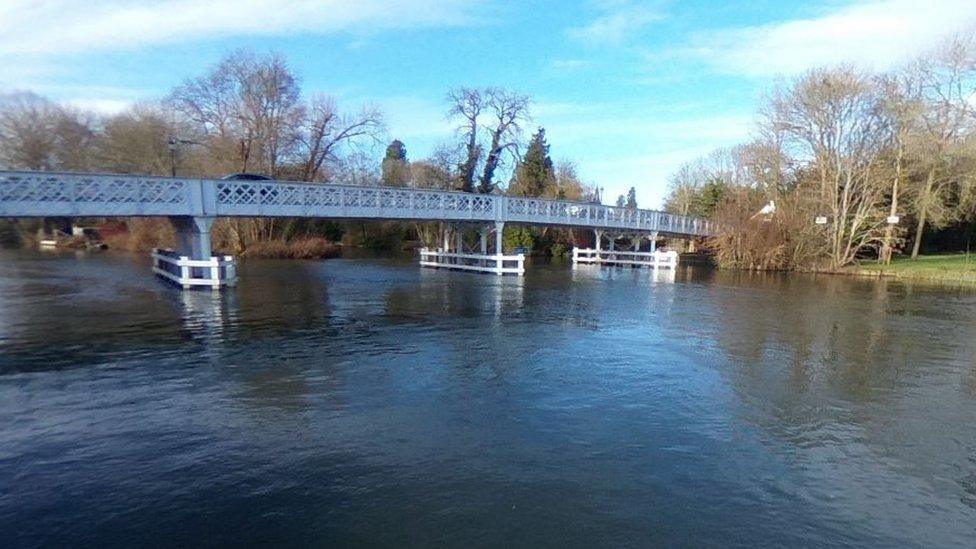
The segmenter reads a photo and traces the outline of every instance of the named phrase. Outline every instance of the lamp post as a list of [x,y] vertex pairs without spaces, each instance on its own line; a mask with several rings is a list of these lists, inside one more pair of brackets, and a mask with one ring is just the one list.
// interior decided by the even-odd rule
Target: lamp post
[[201,143],[192,140],[177,138],[174,136],[169,136],[167,143],[170,154],[171,166],[171,176],[175,178],[177,174],[176,163],[177,151],[179,145],[200,145]]

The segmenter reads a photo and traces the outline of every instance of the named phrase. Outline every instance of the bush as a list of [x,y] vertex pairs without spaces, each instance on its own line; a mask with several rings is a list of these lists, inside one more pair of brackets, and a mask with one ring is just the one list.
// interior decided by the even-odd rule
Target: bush
[[111,249],[145,252],[155,248],[162,248],[173,247],[175,240],[175,233],[171,224],[166,218],[132,218],[121,224],[104,224],[98,228],[99,238]]
[[287,242],[282,239],[278,239],[255,242],[247,249],[244,255],[248,257],[253,257],[273,259],[321,259],[335,257],[341,255],[341,248],[335,244],[321,237],[309,237]]
[[817,268],[824,256],[825,241],[822,229],[813,223],[815,212],[796,193],[775,199],[776,211],[771,215],[757,214],[766,202],[766,198],[753,190],[741,190],[732,196],[717,210],[714,220],[721,229],[719,234],[709,239],[706,245],[714,253],[716,261],[721,267],[754,270],[780,270]]

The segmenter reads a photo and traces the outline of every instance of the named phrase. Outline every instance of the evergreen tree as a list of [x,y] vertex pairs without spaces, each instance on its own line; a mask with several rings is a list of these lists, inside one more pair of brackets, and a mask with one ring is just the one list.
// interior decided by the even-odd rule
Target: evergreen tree
[[382,162],[382,181],[383,185],[403,187],[410,181],[410,172],[406,149],[403,143],[399,140],[395,139],[387,147],[385,156]]
[[634,187],[631,187],[628,192],[626,200],[626,208],[632,209],[636,209],[637,207],[636,192]]
[[616,207],[625,207],[627,199],[624,195],[619,195],[616,201]]
[[510,187],[510,195],[538,197],[543,196],[554,196],[557,191],[557,181],[554,166],[549,154],[549,146],[546,141],[544,128],[541,128],[533,135],[523,158],[519,163],[516,169],[514,180]]

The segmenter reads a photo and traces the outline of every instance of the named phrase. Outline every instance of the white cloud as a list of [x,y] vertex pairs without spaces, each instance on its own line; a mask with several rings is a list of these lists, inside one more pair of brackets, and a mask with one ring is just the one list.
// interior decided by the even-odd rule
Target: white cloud
[[658,8],[635,2],[618,1],[606,3],[601,14],[584,26],[567,29],[568,36],[581,42],[614,45],[618,45],[648,25],[663,18],[663,14]]
[[130,0],[54,0],[43,2],[32,0],[4,0],[0,9],[0,56],[31,54],[60,54],[124,49],[235,35],[273,35],[298,32],[323,33],[348,30],[364,32],[395,28],[470,24],[475,3],[461,0],[356,0],[162,0],[141,2]]
[[948,34],[960,32],[976,23],[976,0],[872,0],[848,3],[825,12],[820,16],[774,23],[765,25],[721,30],[696,36],[691,47],[672,51],[673,55],[699,58],[723,72],[761,76],[780,74],[794,74],[815,66],[851,63],[879,70],[887,69],[938,44]]
[[82,98],[75,99],[69,99],[63,102],[66,105],[85,111],[95,112],[100,114],[109,115],[117,114],[127,110],[135,104],[131,101],[114,99]]

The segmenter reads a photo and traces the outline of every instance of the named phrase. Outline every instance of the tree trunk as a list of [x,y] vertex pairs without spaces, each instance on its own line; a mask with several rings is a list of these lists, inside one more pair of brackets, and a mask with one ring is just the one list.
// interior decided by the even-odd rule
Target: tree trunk
[[[892,199],[889,216],[893,216],[897,215],[899,185],[902,169],[903,147],[899,146],[896,158],[895,175],[892,187]],[[890,264],[892,252],[892,242],[894,227],[892,223],[887,223],[886,227],[883,247],[879,259],[884,264]]]
[[922,203],[919,212],[915,239],[911,256],[913,260],[918,256],[926,220],[927,208],[934,183],[935,170],[933,168],[929,170],[926,183],[925,191],[922,197]]

